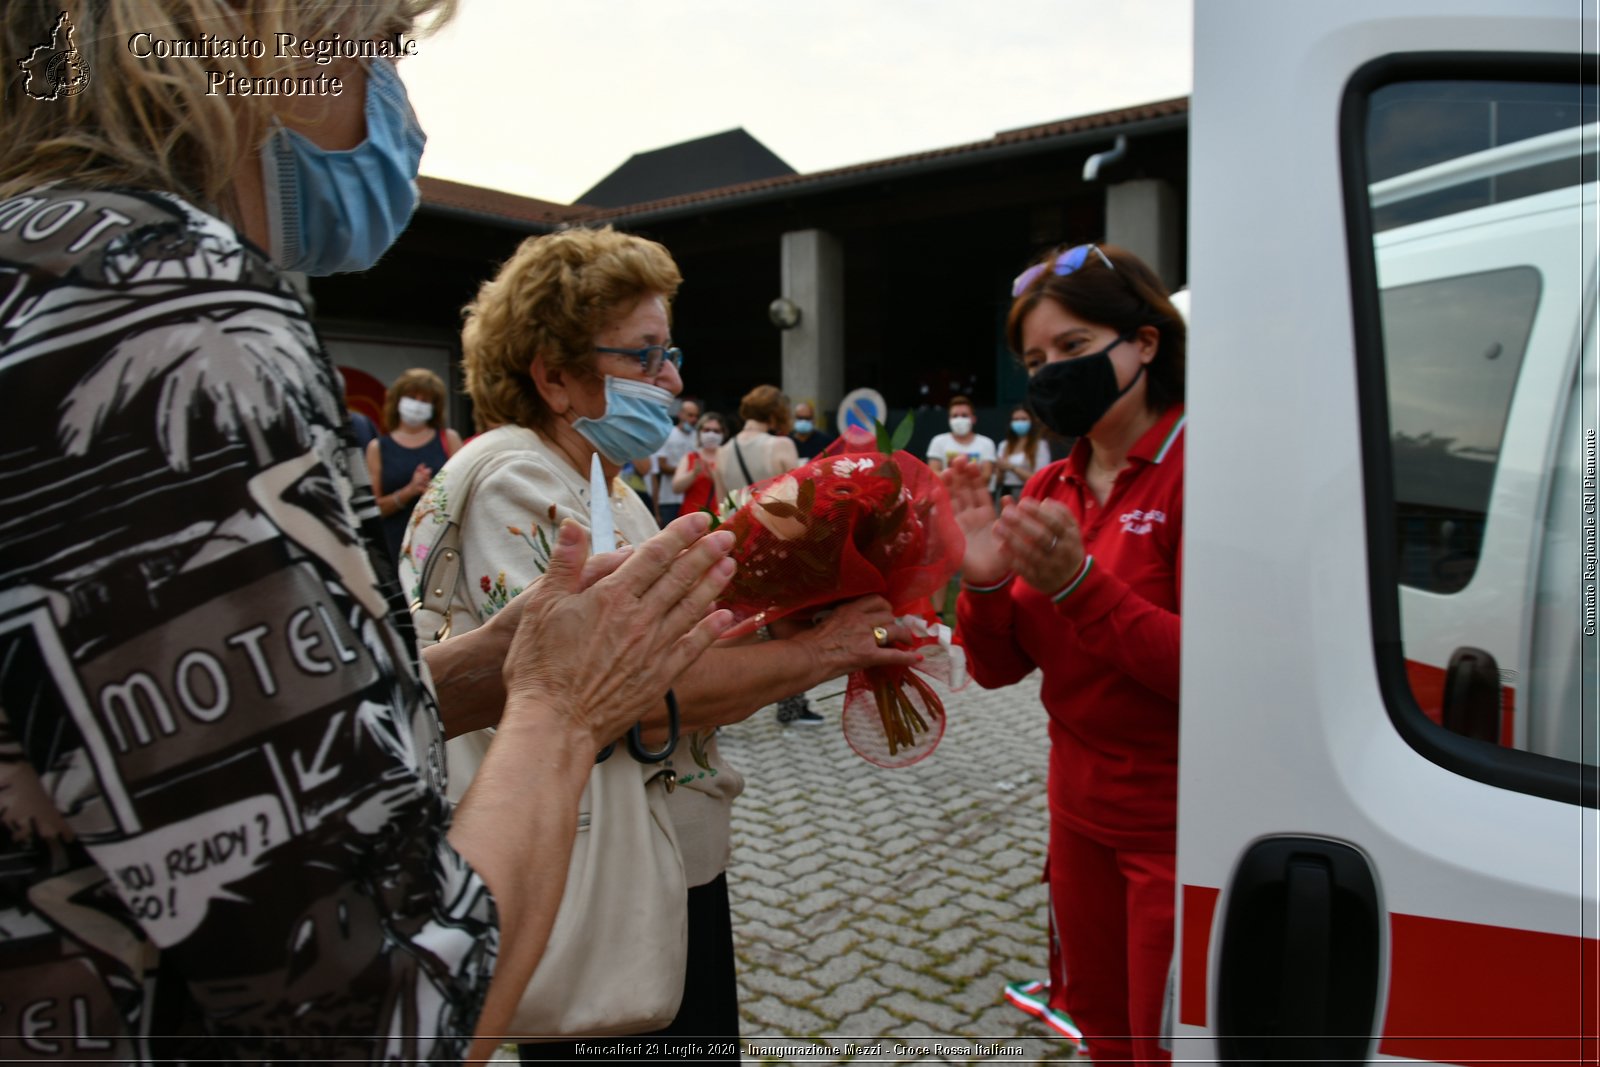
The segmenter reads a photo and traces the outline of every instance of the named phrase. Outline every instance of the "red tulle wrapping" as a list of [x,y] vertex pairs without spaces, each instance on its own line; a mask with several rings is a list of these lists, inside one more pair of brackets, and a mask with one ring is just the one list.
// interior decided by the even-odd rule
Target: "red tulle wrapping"
[[[808,614],[860,596],[879,594],[889,601],[896,615],[935,621],[928,598],[959,570],[966,545],[941,482],[920,460],[903,450],[886,457],[868,438],[845,438],[797,470],[752,486],[750,499],[721,526],[737,536],[732,555],[739,567],[719,605],[731,609],[738,620],[732,633],[745,633],[787,615]],[[902,766],[927,756],[944,732],[945,712],[939,696],[908,668],[875,668],[850,675],[843,719],[847,741],[864,758],[883,766]],[[948,662],[932,657],[918,669],[949,682]],[[934,636],[914,640],[913,647],[938,644]]]

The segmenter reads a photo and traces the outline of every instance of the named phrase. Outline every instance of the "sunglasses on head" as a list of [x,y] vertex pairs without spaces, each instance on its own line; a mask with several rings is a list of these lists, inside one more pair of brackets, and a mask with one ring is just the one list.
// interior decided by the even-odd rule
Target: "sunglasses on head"
[[1016,298],[1029,288],[1047,269],[1057,276],[1068,275],[1083,267],[1091,253],[1108,269],[1115,270],[1114,265],[1096,244],[1085,244],[1068,249],[1052,259],[1035,264],[1019,274],[1014,280],[1011,291],[1012,298]]

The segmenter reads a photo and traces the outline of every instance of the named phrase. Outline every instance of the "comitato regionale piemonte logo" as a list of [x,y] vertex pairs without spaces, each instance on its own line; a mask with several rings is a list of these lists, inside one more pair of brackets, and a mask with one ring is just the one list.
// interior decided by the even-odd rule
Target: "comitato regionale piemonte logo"
[[73,43],[74,28],[67,13],[63,11],[55,23],[50,40],[35,47],[26,59],[18,60],[18,65],[25,74],[24,91],[31,98],[42,101],[52,101],[75,95],[83,91],[89,82],[90,70]]

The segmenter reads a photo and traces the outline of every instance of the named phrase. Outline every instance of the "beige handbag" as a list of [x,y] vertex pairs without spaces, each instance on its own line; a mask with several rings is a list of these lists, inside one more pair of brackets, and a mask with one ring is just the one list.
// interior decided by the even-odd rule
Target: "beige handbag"
[[[672,1021],[681,1002],[687,959],[687,889],[680,851],[666,800],[674,772],[652,764],[638,763],[620,743],[591,773],[581,798],[578,826],[562,899],[546,948],[513,1016],[510,1036],[527,1040],[636,1034],[662,1028]],[[445,525],[424,559],[419,600],[411,607],[419,644],[427,645],[451,636],[452,610],[477,617],[469,596],[461,592],[461,522],[486,459],[509,450],[488,450],[475,457],[458,484],[452,479]],[[494,731],[480,730],[450,740],[445,748],[453,795],[459,796],[484,757]]]

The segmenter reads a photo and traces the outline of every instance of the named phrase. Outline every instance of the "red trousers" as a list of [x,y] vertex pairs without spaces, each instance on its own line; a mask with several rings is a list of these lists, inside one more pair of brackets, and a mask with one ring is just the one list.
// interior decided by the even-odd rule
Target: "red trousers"
[[1091,1059],[1098,1065],[1132,1062],[1169,1062],[1169,1053],[1159,1047],[1162,1009],[1172,956],[1175,901],[1175,855],[1170,852],[1125,851],[1107,847],[1051,819],[1048,868],[1051,908],[1051,956],[1050,1007],[1069,1013],[1085,1035]]

